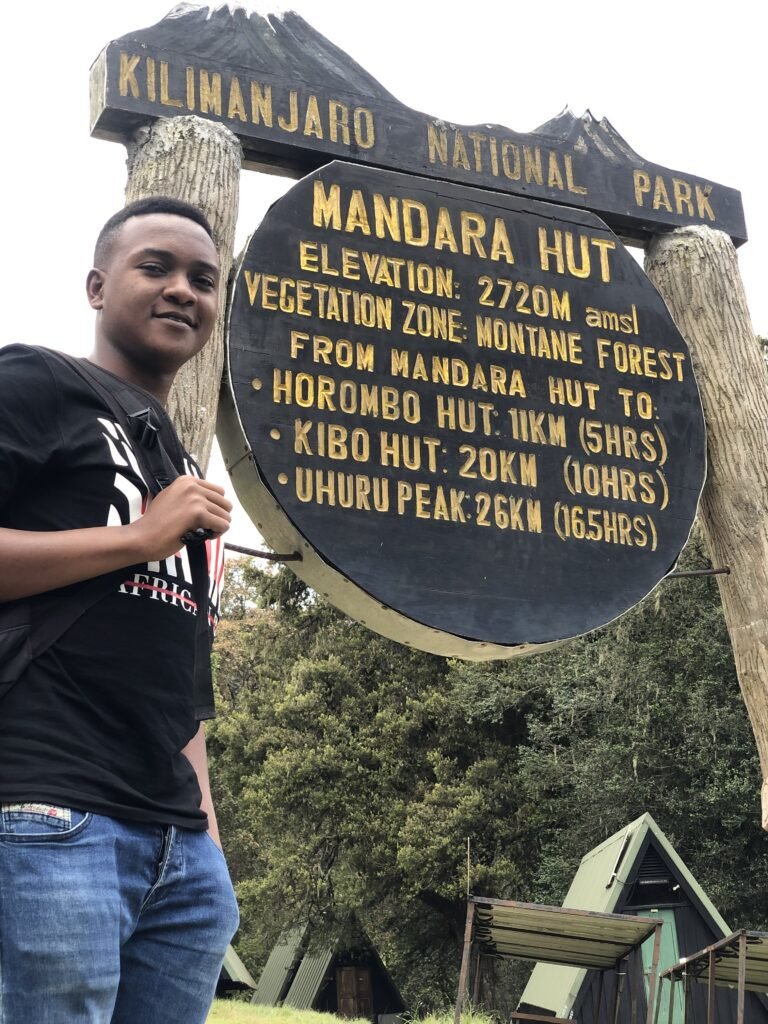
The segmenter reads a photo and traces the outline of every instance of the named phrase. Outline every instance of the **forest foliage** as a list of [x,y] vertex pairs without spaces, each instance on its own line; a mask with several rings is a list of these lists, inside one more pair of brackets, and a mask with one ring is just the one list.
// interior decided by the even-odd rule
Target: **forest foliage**
[[[651,813],[732,927],[768,928],[768,842],[760,827],[760,776],[754,741],[739,690],[714,577],[669,579],[638,607],[608,627],[535,656],[483,663],[446,660],[385,640],[319,600],[285,568],[273,574],[246,560],[230,564],[226,609],[217,637],[215,662],[220,712],[208,731],[212,779],[225,846],[240,900],[242,923],[236,949],[256,974],[282,929],[308,919],[323,929],[355,912],[376,943],[410,1007],[441,1007],[455,997],[467,888],[478,894],[560,905],[582,855],[646,810]],[[681,557],[681,567],[707,564],[696,538]]]

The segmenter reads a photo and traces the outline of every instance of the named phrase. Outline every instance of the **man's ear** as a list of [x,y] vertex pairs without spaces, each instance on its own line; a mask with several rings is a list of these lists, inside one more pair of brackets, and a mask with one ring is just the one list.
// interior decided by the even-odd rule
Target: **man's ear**
[[104,272],[96,268],[92,268],[87,275],[86,284],[86,290],[89,303],[92,308],[96,310],[101,310],[103,303],[103,293],[105,278]]

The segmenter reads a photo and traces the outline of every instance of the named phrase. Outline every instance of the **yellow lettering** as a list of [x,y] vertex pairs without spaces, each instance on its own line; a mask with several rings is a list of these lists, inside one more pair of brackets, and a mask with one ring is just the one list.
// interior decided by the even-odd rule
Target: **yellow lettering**
[[263,87],[258,82],[251,80],[251,116],[253,124],[258,124],[262,122],[268,127],[272,127],[273,123],[272,94],[272,85],[267,85]]
[[568,153],[564,158],[566,173],[566,181],[568,191],[574,194],[584,195],[588,195],[588,190],[585,186],[577,185],[574,180],[573,171],[573,157]]
[[331,142],[338,142],[339,138],[339,130],[341,133],[341,140],[344,145],[350,146],[349,107],[345,104],[335,100],[329,100],[329,133]]
[[156,86],[155,63],[155,58],[148,57],[146,61],[147,97],[150,102],[156,102]]
[[277,121],[279,127],[283,130],[289,132],[295,132],[298,127],[298,94],[296,90],[290,90],[289,95],[289,117],[287,120],[283,115],[279,115]]
[[232,120],[236,117],[242,121],[247,121],[248,117],[245,102],[240,85],[239,81],[236,76],[232,76],[230,87],[227,117]]
[[645,171],[639,170],[634,170],[634,188],[636,205],[642,207],[644,203],[644,196],[650,192],[651,186],[651,181],[650,177]]
[[141,57],[135,55],[131,56],[121,51],[120,56],[119,83],[119,94],[124,97],[128,95],[129,91],[133,98],[139,99],[139,86],[135,72],[140,62]]
[[373,147],[375,143],[375,136],[374,121],[372,112],[366,108],[355,108],[354,117],[354,132],[357,145],[365,149],[369,149]]
[[195,111],[195,69],[188,65],[185,69],[186,99],[186,106],[189,111]]
[[444,127],[439,127],[433,123],[428,123],[427,128],[428,154],[430,163],[434,163],[438,160],[445,166],[448,162],[448,146],[447,129]]
[[687,206],[687,212],[689,216],[693,216],[694,212],[692,198],[692,190],[690,185],[684,179],[672,178],[673,192],[675,203],[676,211],[679,215],[683,213],[683,206]]
[[336,184],[331,185],[329,194],[325,190],[324,182],[315,179],[313,195],[313,225],[317,227],[330,227],[335,230],[341,230],[341,199],[340,186]]
[[454,142],[453,159],[452,164],[454,168],[459,166],[466,170],[470,170],[469,158],[461,132],[456,129],[454,137]]
[[439,251],[447,247],[453,253],[458,253],[458,247],[453,230],[449,212],[446,207],[440,206],[438,213],[435,233],[434,248]]
[[346,222],[344,230],[350,233],[356,230],[361,230],[363,234],[370,236],[371,232],[364,200],[361,190],[356,189],[352,191],[348,209]]
[[169,94],[169,66],[167,61],[160,61],[160,102],[165,105],[177,108],[182,107],[182,101],[178,99],[172,98]]
[[556,188],[562,191],[565,187],[561,170],[558,161],[556,151],[549,151],[548,158],[548,177],[547,184],[549,188]]
[[656,175],[653,200],[653,209],[656,210],[663,206],[668,212],[672,213],[672,208],[667,190],[662,176]]
[[508,236],[505,221],[500,217],[496,217],[494,221],[494,226],[492,239],[490,256],[491,260],[498,260],[502,258],[509,264],[515,264],[514,256]]
[[[429,239],[429,221],[427,208],[420,202],[406,198],[402,202],[402,210],[404,234],[404,242],[416,246],[427,246]],[[413,213],[418,213],[419,227],[419,234],[414,233]]]
[[697,184],[695,188],[696,203],[699,217],[706,216],[709,220],[714,221],[715,217],[714,212],[709,202],[709,198],[711,194],[713,186],[707,185],[703,187]]
[[[521,176],[521,160],[519,148],[515,143],[505,140],[502,144],[502,168],[505,176],[511,180],[519,180]],[[510,166],[510,152],[512,155],[512,163]]]
[[221,74],[216,72],[209,76],[208,70],[200,69],[200,109],[201,113],[211,112],[219,116],[222,114],[222,103]]
[[465,255],[471,255],[472,247],[479,257],[486,258],[486,253],[481,241],[486,231],[486,225],[485,218],[480,214],[465,211],[461,211],[460,217],[461,223],[462,250]]
[[319,139],[323,139],[323,132],[322,123],[319,111],[317,99],[313,94],[310,94],[307,104],[303,133],[306,137],[311,135]]
[[527,183],[534,182],[543,186],[542,156],[540,147],[533,147],[523,146],[524,169],[525,179]]

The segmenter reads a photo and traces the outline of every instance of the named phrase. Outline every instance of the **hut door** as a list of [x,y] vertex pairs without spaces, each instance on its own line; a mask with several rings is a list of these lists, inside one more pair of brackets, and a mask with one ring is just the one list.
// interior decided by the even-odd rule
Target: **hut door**
[[338,1011],[340,1015],[349,1018],[373,1018],[373,1003],[372,999],[370,969],[363,967],[345,967],[337,969],[336,975]]

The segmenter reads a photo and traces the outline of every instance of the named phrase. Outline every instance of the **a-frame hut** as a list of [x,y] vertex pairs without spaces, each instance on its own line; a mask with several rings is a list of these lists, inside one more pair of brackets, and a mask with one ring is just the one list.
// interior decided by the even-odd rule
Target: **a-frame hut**
[[216,998],[225,998],[244,991],[256,989],[256,983],[231,944],[227,948],[216,989]]
[[405,1005],[399,992],[374,945],[357,921],[353,921],[327,935],[313,939],[311,928],[305,926],[292,929],[281,938],[273,949],[259,979],[252,1003],[271,1006],[288,1006],[298,1009],[312,1009],[348,1017],[366,1018],[377,1024],[393,1024],[395,1018],[404,1011]]
[[[731,930],[650,814],[645,813],[584,856],[563,904],[569,908],[662,918],[660,966],[662,970],[730,934]],[[538,963],[533,971],[518,1007],[520,1011],[573,1019],[580,1024],[614,1024],[612,1016],[615,991],[605,991],[594,973],[574,968]],[[659,1022],[707,1021],[706,985],[676,985],[670,1014],[668,982],[662,992]],[[651,950],[646,944],[641,951],[643,963],[629,963],[623,979],[613,979],[611,985],[623,985],[617,1024],[629,1024],[633,999],[638,1005],[638,1019],[644,1019],[645,987],[637,981],[650,962]],[[717,989],[715,1024],[736,1024],[736,993],[726,989]],[[748,992],[745,1019],[752,1024],[768,1024],[768,1001],[764,996]]]

